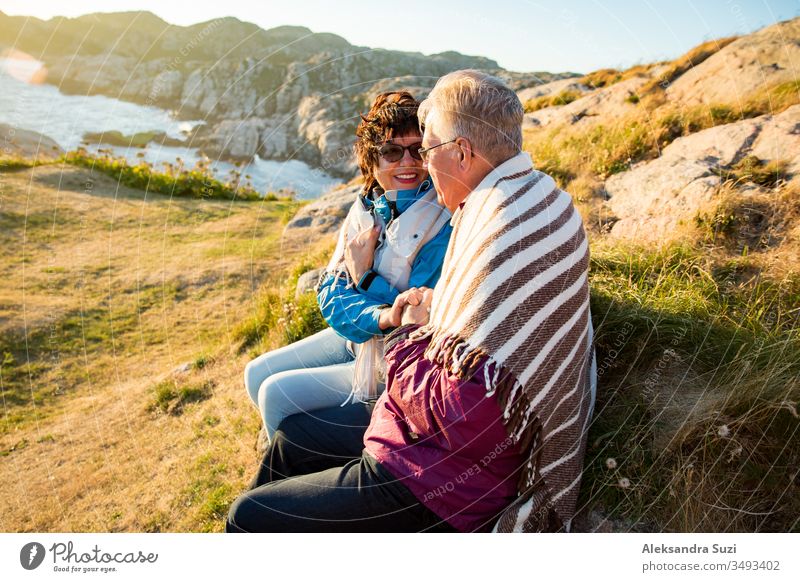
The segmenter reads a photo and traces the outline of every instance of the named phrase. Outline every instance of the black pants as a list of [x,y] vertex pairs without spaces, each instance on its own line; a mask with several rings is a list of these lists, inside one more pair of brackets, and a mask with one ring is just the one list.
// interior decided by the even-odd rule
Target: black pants
[[422,505],[410,491],[374,459],[363,451],[363,435],[369,423],[372,406],[356,404],[287,417],[279,426],[248,492],[239,497],[231,507],[226,525],[227,532],[387,532],[456,531]]

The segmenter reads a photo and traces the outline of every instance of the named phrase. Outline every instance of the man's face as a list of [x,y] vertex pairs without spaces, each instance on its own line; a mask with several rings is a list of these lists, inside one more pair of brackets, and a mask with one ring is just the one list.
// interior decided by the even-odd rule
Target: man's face
[[[428,170],[436,188],[438,202],[453,212],[466,197],[471,190],[464,182],[465,177],[459,164],[460,154],[460,147],[453,142],[436,148],[428,152],[426,162]],[[447,134],[448,128],[441,128],[440,119],[434,107],[427,116],[422,143],[423,148],[436,146],[459,136]]]

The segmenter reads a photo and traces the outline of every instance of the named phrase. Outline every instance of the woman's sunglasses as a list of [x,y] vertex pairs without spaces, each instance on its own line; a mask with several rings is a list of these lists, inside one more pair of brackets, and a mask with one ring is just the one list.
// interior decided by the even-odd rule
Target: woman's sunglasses
[[412,158],[422,161],[422,156],[419,151],[421,148],[421,142],[417,142],[407,146],[403,146],[398,144],[386,143],[379,148],[379,155],[385,160],[389,162],[396,162],[400,160],[404,157],[405,150],[408,150]]

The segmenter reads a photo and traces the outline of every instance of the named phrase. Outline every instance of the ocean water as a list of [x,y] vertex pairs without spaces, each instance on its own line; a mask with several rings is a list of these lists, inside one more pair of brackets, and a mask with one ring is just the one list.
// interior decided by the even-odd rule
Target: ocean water
[[[156,107],[136,104],[100,95],[65,95],[56,86],[33,82],[41,65],[40,61],[0,58],[0,123],[6,123],[14,127],[38,132],[51,138],[67,151],[80,147],[84,133],[118,131],[125,135],[148,131],[161,131],[173,138],[184,140],[188,132],[204,121],[178,120],[169,111]],[[210,168],[216,176],[223,179],[234,169],[250,177],[249,182],[262,193],[292,190],[299,199],[314,199],[340,181],[318,168],[314,168],[299,160],[279,161],[262,159],[257,156],[248,164],[237,168],[232,163],[220,160],[211,160]],[[99,149],[112,150],[114,156],[122,156],[134,163],[143,159],[156,166],[165,162],[174,163],[179,157],[187,168],[201,158],[196,148],[160,145],[153,142],[144,148],[111,146],[106,144],[84,147],[91,152]]]

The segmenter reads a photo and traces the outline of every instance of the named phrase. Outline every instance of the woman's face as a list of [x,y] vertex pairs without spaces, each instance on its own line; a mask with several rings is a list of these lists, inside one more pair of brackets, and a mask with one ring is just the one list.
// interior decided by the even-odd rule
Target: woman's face
[[378,163],[375,169],[375,176],[379,185],[385,190],[393,190],[416,189],[427,176],[427,172],[423,167],[423,161],[411,156],[408,146],[415,151],[421,147],[421,135],[417,132],[389,139],[386,143],[408,147],[402,153],[402,157],[394,162],[388,161],[383,156],[379,156]]

